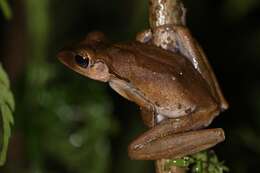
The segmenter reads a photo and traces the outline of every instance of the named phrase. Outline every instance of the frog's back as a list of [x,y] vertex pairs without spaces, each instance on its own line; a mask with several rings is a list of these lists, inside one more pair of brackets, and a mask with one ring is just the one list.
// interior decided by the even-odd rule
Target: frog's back
[[171,117],[175,117],[184,115],[195,110],[198,106],[205,107],[214,102],[208,86],[199,73],[194,69],[192,64],[183,56],[179,54],[175,54],[161,49],[154,46],[133,42],[120,44],[115,45],[116,49],[109,53],[113,59],[116,68],[115,71],[119,76],[125,79],[143,93],[146,99],[152,102],[155,106],[160,114],[166,115]]

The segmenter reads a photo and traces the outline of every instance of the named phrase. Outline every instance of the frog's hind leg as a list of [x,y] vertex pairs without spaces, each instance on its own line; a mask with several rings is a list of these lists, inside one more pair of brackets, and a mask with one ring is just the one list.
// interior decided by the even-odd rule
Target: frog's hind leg
[[151,129],[146,132],[140,136],[130,144],[128,151],[129,151],[129,155],[132,159],[141,160],[154,160],[172,158],[177,158],[192,154],[209,148],[224,140],[224,131],[221,129],[211,129],[191,131],[207,125],[212,119],[214,114],[217,115],[218,111],[209,112],[207,111],[200,111],[194,113],[191,115],[181,117],[177,119],[168,119]]
[[179,158],[184,156],[193,154],[198,152],[212,147],[224,139],[224,133],[222,129],[206,129],[208,130],[191,131],[183,133],[180,133],[169,136],[163,137],[159,139],[146,144],[147,145],[140,144],[135,146],[129,151],[129,155],[132,159],[139,160],[149,160],[170,159]]
[[178,42],[178,45],[181,53],[187,57],[192,63],[195,69],[197,69],[208,83],[212,92],[213,93],[215,98],[218,98],[221,105],[221,108],[224,110],[228,108],[228,104],[223,95],[215,75],[211,66],[203,50],[197,41],[197,40],[194,39],[189,30],[187,27],[179,26],[175,26],[174,29],[176,33]]

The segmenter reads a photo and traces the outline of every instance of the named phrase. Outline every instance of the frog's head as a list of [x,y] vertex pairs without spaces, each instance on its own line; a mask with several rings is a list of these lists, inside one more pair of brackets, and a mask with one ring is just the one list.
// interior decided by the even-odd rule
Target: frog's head
[[106,82],[110,79],[110,75],[108,66],[107,66],[106,62],[99,58],[98,53],[98,52],[106,47],[106,41],[105,37],[102,33],[98,32],[95,32],[88,34],[88,36],[82,41],[77,45],[73,47],[63,49],[57,55],[59,60],[68,67],[73,70],[83,75],[92,79],[101,81]]

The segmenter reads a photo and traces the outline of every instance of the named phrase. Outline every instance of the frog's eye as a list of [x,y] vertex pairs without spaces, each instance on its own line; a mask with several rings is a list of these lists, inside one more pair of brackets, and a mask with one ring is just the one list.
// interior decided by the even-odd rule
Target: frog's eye
[[84,57],[79,55],[75,55],[75,57],[74,58],[76,63],[80,66],[84,68],[87,68],[89,64],[89,58]]

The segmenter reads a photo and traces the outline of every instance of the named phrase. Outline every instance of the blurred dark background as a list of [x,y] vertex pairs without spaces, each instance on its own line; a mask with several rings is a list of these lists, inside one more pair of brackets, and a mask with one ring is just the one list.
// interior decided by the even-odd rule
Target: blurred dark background
[[[15,125],[9,149],[8,161],[4,167],[0,168],[0,172],[11,173],[111,173],[134,173],[154,172],[153,162],[143,161],[131,161],[127,155],[127,145],[136,136],[146,130],[138,114],[138,107],[125,100],[115,93],[105,84],[85,78],[71,71],[58,62],[55,56],[59,49],[65,45],[81,38],[91,31],[100,30],[104,32],[114,41],[130,40],[134,38],[136,33],[148,27],[147,0],[97,0],[93,1],[79,0],[11,0],[9,2],[14,16],[8,21],[1,13],[0,20],[1,49],[0,59],[11,78],[12,86],[16,101],[17,107],[15,114]],[[234,173],[260,172],[260,43],[260,0],[221,0],[217,1],[203,0],[198,1],[190,0],[183,0],[188,12],[188,26],[204,48],[214,69],[226,97],[230,104],[230,109],[222,114],[213,122],[212,127],[223,127],[226,132],[226,141],[214,148],[217,154]]]

